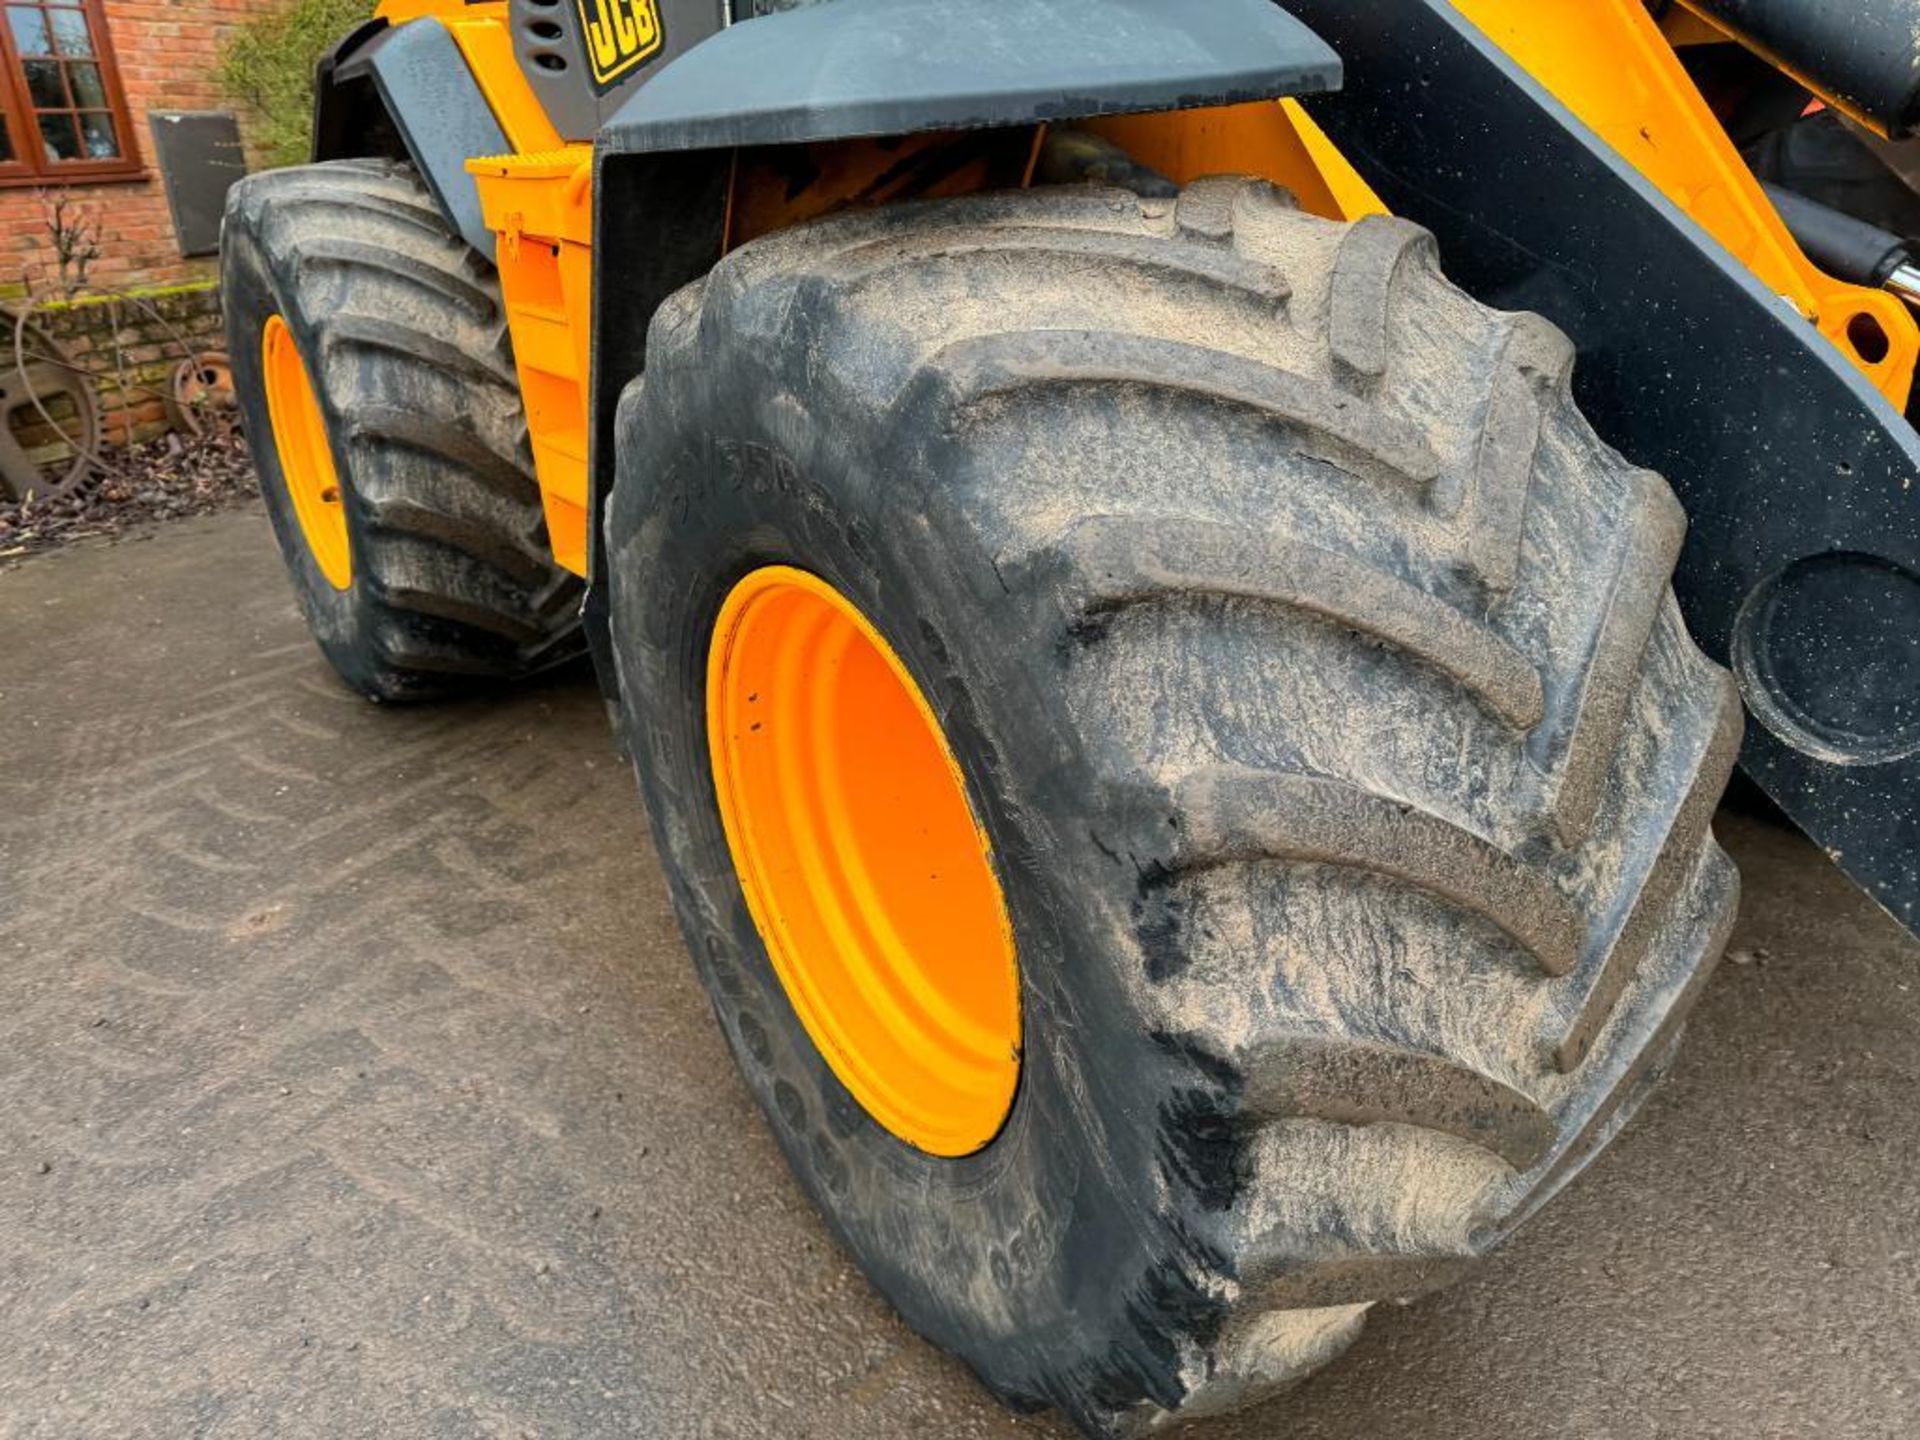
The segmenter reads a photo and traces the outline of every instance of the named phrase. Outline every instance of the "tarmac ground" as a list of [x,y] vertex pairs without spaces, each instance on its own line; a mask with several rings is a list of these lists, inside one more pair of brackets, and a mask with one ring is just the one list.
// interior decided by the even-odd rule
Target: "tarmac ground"
[[[342,691],[304,635],[261,514],[245,511],[173,524],[148,539],[40,557],[0,576],[0,1437],[824,1437],[895,1440],[1066,1436],[1057,1421],[1015,1419],[895,1318],[835,1247],[786,1172],[732,1065],[680,944],[630,773],[616,757],[591,679],[573,674],[508,699],[380,711]],[[1191,1432],[1197,1440],[1507,1437],[1908,1437],[1920,1433],[1920,948],[1792,831],[1723,811],[1718,830],[1745,874],[1744,915],[1671,1079],[1607,1155],[1467,1284],[1378,1316],[1347,1356],[1272,1407]]]

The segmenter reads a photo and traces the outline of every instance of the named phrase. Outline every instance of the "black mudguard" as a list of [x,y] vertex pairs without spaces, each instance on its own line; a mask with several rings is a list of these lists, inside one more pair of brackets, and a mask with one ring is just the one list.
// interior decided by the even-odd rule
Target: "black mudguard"
[[1752,713],[1742,758],[1751,776],[1861,885],[1911,930],[1920,900],[1920,436],[1838,351],[1443,0],[1290,0],[1292,7],[1340,51],[1349,69],[1346,92],[1314,113],[1392,209],[1435,230],[1451,277],[1487,303],[1545,313],[1577,343],[1576,395],[1600,434],[1633,460],[1665,473],[1688,510],[1692,527],[1675,583],[1690,629],[1712,656],[1733,666]]
[[1920,111],[1920,0],[1855,0],[1841,5],[1828,0],[1685,0],[1688,5],[1872,128],[1895,138],[1911,134]]
[[382,155],[410,159],[449,223],[471,247],[493,261],[496,237],[484,224],[476,182],[464,167],[470,157],[501,154],[511,147],[452,35],[438,20],[428,17],[395,27],[378,20],[354,30],[322,61],[316,76],[315,161]]
[[1328,91],[1340,84],[1340,60],[1322,41],[1271,0],[1090,0],[998,0],[991,6],[956,4],[951,0],[837,0],[735,24],[662,69],[625,104],[600,133],[599,146],[606,155],[810,142],[852,137],[1011,126],[1108,114],[1169,110]]
[[591,485],[587,633],[604,682],[612,675],[602,557],[604,500],[614,479],[614,417],[622,390],[643,368],[647,326],[662,300],[705,273],[722,253],[731,158],[736,148],[939,131],[1020,127],[1099,115],[1195,108],[1337,90],[1341,81],[1340,57],[1296,18],[1269,0],[997,0],[987,5],[940,0],[833,0],[738,22],[656,71],[602,130],[597,146]]

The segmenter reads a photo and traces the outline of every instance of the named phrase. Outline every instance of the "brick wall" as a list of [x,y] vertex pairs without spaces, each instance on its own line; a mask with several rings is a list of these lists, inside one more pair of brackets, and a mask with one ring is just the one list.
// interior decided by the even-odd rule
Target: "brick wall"
[[[102,254],[89,271],[93,282],[107,288],[166,286],[213,276],[213,259],[183,260],[179,254],[165,193],[155,165],[148,119],[149,110],[235,110],[215,79],[221,48],[236,25],[250,16],[276,7],[278,0],[105,0],[108,35],[127,94],[133,132],[129,139],[147,170],[140,180],[59,187],[59,192],[90,210],[102,225]],[[43,212],[45,193],[27,187],[0,189],[0,297],[25,282],[44,292],[54,272]]]
[[[129,140],[145,171],[139,179],[50,187],[0,188],[0,307],[33,295],[36,321],[77,362],[114,378],[96,387],[108,443],[148,438],[167,429],[171,420],[163,398],[185,349],[224,349],[213,257],[181,258],[152,144],[148,111],[222,110],[240,112],[215,78],[221,52],[234,27],[254,14],[276,8],[283,0],[105,0],[108,37],[125,90],[132,124]],[[88,270],[89,289],[131,292],[140,298],[128,303],[89,293],[70,303],[58,299],[57,270],[45,214],[47,201],[58,194],[99,226],[101,254]],[[15,434],[25,444],[47,437]],[[244,141],[247,116],[239,113]]]
[[[100,375],[96,390],[104,440],[111,445],[148,439],[172,427],[177,420],[170,407],[173,374],[189,350],[197,354],[225,350],[225,338],[217,291],[209,281],[138,292],[138,299],[104,295],[41,305],[34,310],[34,321],[76,363]],[[25,436],[16,432],[16,437],[32,451],[44,435]]]

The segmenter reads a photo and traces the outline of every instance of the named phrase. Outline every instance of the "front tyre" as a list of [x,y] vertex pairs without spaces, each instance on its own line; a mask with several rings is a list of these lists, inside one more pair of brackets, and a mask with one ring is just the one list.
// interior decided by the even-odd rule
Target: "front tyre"
[[[625,726],[685,934],[748,1080],[793,1167],[847,1248],[908,1320],[1017,1406],[1059,1406],[1092,1434],[1124,1434],[1245,1405],[1302,1377],[1350,1343],[1373,1302],[1418,1294],[1463,1272],[1592,1158],[1659,1074],[1732,920],[1737,881],[1707,827],[1742,728],[1732,684],[1688,640],[1666,582],[1684,527],[1670,491],[1597,440],[1570,400],[1568,342],[1535,316],[1494,313],[1444,282],[1425,232],[1389,218],[1342,226],[1305,216],[1263,182],[1210,180],[1167,202],[1090,189],[979,197],[832,218],[744,246],[655,318],[645,376],[624,397],[609,535],[613,634]],[[765,861],[741,843],[729,748],[761,742],[788,756],[765,822],[816,836],[790,865],[843,920],[874,896],[880,917],[842,928],[871,938],[915,898],[845,859],[913,845],[811,820],[830,784],[801,728],[835,725],[823,661],[804,628],[733,705],[715,702],[740,589],[801,573],[884,641],[935,719],[1012,930],[1017,981],[1017,1083],[1003,1117],[941,1147],[866,1099],[861,1066],[820,1021],[815,969],[842,963],[769,908]],[[883,784],[874,741],[842,740],[828,768]],[[863,989],[905,1012],[914,990],[880,965]],[[995,970],[984,938],[941,963]],[[928,969],[910,937],[897,963]]]

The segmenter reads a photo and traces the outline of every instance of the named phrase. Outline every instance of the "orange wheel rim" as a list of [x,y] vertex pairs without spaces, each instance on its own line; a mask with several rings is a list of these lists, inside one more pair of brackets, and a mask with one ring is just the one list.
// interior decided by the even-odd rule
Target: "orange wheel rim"
[[750,573],[723,604],[708,662],[707,718],[718,805],[748,907],[796,1014],[839,1079],[876,1121],[902,1140],[934,1155],[957,1156],[980,1150],[999,1133],[1014,1098],[1020,1067],[1019,981],[1011,927],[987,839],[967,798],[965,781],[932,709],[897,654],[855,606],[816,575],[776,565]]
[[322,575],[335,589],[346,590],[352,583],[353,566],[343,496],[317,395],[287,323],[278,313],[267,320],[262,339],[263,370],[268,411],[280,468],[304,541]]

